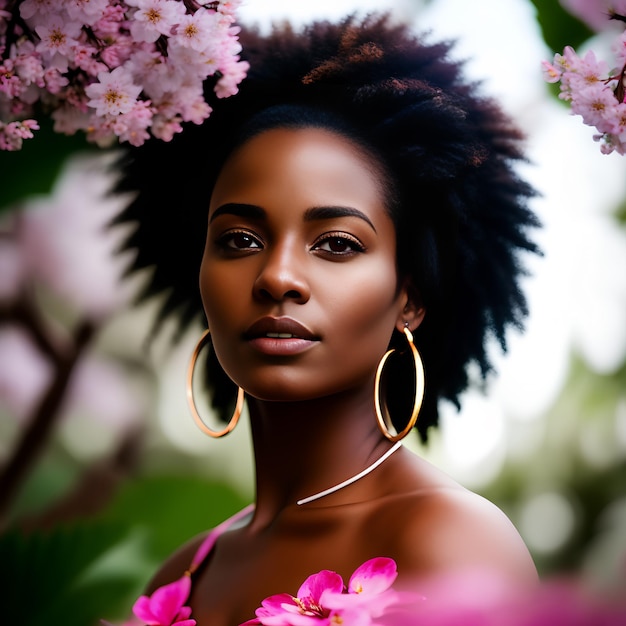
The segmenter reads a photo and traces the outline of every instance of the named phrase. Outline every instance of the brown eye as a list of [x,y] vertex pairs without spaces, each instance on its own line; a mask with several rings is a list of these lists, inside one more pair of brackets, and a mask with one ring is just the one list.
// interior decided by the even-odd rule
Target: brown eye
[[332,238],[327,240],[326,244],[328,248],[331,252],[339,252],[337,253],[344,252],[350,248],[350,242],[342,238]]
[[356,238],[343,234],[330,234],[323,237],[314,245],[314,249],[334,255],[339,256],[346,256],[364,252],[365,248]]
[[232,232],[226,234],[220,238],[220,244],[229,249],[243,250],[258,249],[262,246],[257,238],[246,232]]

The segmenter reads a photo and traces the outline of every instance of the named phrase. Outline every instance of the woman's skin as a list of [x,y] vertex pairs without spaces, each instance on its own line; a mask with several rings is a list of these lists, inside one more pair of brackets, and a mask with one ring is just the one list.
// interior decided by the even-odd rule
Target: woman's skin
[[[327,129],[269,129],[247,141],[226,161],[210,200],[207,239],[200,275],[200,288],[215,351],[227,374],[247,392],[256,467],[256,509],[251,522],[220,537],[210,561],[195,580],[190,603],[198,626],[233,626],[251,618],[264,597],[281,592],[295,593],[306,576],[327,568],[338,572],[347,581],[354,568],[373,556],[390,556],[398,563],[398,585],[420,591],[422,581],[433,576],[485,569],[517,586],[535,584],[538,575],[527,549],[508,518],[494,505],[466,489],[404,447],[360,481],[323,498],[298,507],[295,501],[334,485],[363,470],[392,446],[377,428],[373,399],[375,371],[395,329],[401,332],[405,323],[414,331],[426,312],[408,296],[416,290],[396,271],[396,230],[387,212],[383,169],[369,154],[349,140]],[[177,579],[188,566],[201,537],[175,553],[151,583],[149,590]]]

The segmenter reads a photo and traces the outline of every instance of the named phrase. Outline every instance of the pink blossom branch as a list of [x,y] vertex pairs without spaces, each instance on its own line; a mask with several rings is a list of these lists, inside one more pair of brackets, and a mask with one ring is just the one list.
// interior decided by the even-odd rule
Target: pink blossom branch
[[38,311],[26,295],[23,295],[14,302],[7,306],[0,306],[0,324],[5,323],[17,323],[25,327],[28,331],[37,347],[47,356],[52,360],[56,362],[61,348],[54,342],[51,337],[41,316]]
[[205,2],[190,0],[162,3],[156,0],[127,3],[123,0],[109,0],[87,10],[78,3],[60,3],[19,0],[10,3],[0,13],[0,99],[6,104],[0,112],[0,150],[21,150],[24,139],[30,139],[39,126],[34,116],[41,114],[41,107],[54,120],[54,131],[70,135],[80,131],[85,133],[87,140],[101,146],[110,146],[117,140],[140,146],[152,135],[167,142],[182,129],[185,122],[200,124],[213,111],[204,97],[204,80],[214,76],[213,90],[218,98],[232,96],[248,71],[248,63],[240,59],[236,11],[240,0]]
[[7,513],[19,489],[33,467],[48,441],[54,425],[60,414],[59,412],[67,387],[76,364],[94,335],[96,328],[91,322],[84,322],[78,326],[74,334],[74,342],[70,349],[56,357],[56,375],[52,383],[42,398],[32,417],[17,443],[13,453],[0,474],[0,521],[6,522]]

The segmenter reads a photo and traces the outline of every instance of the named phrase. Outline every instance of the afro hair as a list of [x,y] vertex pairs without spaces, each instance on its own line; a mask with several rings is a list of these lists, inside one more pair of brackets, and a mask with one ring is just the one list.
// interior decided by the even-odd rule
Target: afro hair
[[[527,203],[536,193],[515,171],[516,164],[524,161],[523,135],[495,101],[479,93],[479,84],[464,80],[462,62],[450,59],[453,42],[428,43],[407,25],[393,22],[388,14],[371,14],[358,19],[354,14],[336,22],[318,20],[298,30],[286,23],[276,24],[268,34],[244,26],[240,35],[243,59],[251,66],[236,95],[219,100],[208,83],[205,96],[214,110],[202,125],[189,124],[170,143],[152,139],[140,147],[127,149],[117,165],[123,172],[115,191],[136,193],[116,221],[135,225],[123,247],[137,252],[129,272],[151,267],[150,277],[140,301],[160,294],[163,298],[155,329],[166,317],[175,316],[180,331],[204,315],[197,282],[206,231],[207,210],[213,184],[227,155],[242,138],[241,130],[250,119],[273,107],[288,106],[327,112],[350,125],[350,134],[364,142],[391,174],[395,200],[390,209],[397,231],[399,274],[410,278],[427,312],[414,337],[425,367],[426,390],[417,429],[424,442],[429,428],[437,425],[441,398],[460,407],[460,395],[470,384],[469,365],[474,364],[484,379],[494,369],[488,355],[488,341],[494,338],[505,351],[508,327],[522,328],[528,307],[519,281],[526,274],[521,253],[541,253],[528,234],[540,224]],[[236,389],[210,354],[210,386],[217,411],[226,416]],[[412,374],[400,365],[389,375],[387,402],[393,416],[404,409],[399,397],[407,396]],[[404,349],[402,335],[394,332],[391,346]]]

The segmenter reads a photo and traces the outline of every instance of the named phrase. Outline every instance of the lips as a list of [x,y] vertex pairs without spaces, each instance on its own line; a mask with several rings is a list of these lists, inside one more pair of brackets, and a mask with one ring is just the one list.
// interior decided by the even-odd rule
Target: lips
[[292,357],[305,353],[318,344],[320,338],[306,327],[292,318],[284,317],[265,317],[258,320],[250,326],[244,334],[244,338],[253,350],[264,357],[270,359]]
[[308,341],[318,341],[319,337],[303,325],[292,318],[284,317],[277,318],[271,317],[265,317],[258,320],[247,329],[244,334],[244,338],[248,340],[261,338],[284,339],[302,339]]

